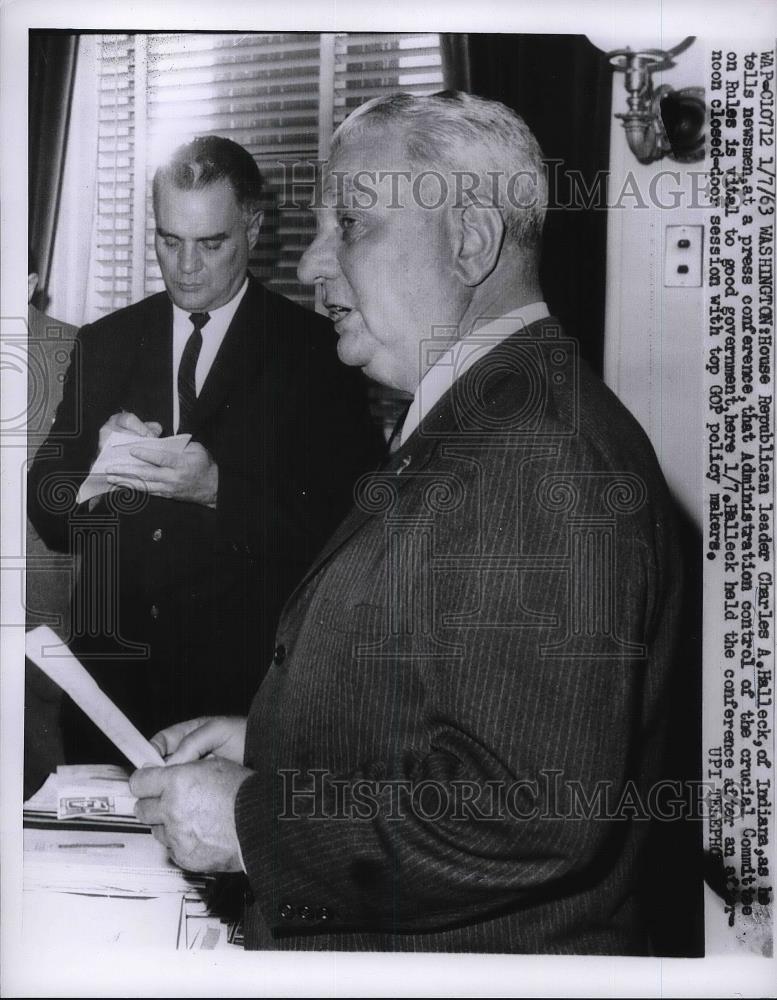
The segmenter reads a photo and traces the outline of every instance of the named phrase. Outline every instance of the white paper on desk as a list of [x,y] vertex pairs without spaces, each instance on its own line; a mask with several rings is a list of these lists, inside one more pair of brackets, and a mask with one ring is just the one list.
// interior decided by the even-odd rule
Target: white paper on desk
[[154,451],[170,451],[176,453],[182,452],[191,439],[191,434],[181,434],[164,438],[146,437],[128,431],[113,431],[109,436],[104,446],[98,455],[87,477],[82,483],[77,496],[77,503],[83,503],[102,494],[121,488],[108,482],[105,470],[114,463],[125,465],[136,465],[139,469],[146,464],[142,460],[134,458],[130,453],[131,448],[140,445]]
[[104,693],[76,658],[48,626],[39,626],[26,634],[26,656],[67,693],[73,700],[92,720],[110,741],[138,768],[145,765],[164,766],[164,760],[156,750],[121,711]]
[[[186,876],[170,857],[167,848],[153,837],[148,828],[131,832],[108,829],[102,830],[80,829],[53,824],[42,828],[26,827],[23,832],[25,879],[34,885],[42,870],[41,865],[50,866],[48,878],[63,880],[68,876],[68,871],[99,869],[103,872],[110,870],[136,875],[173,878],[177,881],[187,881]],[[88,877],[101,878],[102,873]]]
[[170,893],[151,898],[121,898],[63,893],[44,889],[27,889],[23,896],[23,919],[31,937],[37,934],[46,940],[48,946],[55,949],[80,951],[118,945],[135,948],[163,948],[169,951],[176,947],[180,909],[178,896]]
[[127,872],[151,872],[175,876],[179,881],[184,873],[170,858],[166,847],[154,838],[148,830],[125,832],[65,828],[56,824],[42,828],[28,827],[23,832],[25,878],[31,881],[28,877],[35,865],[45,864],[54,866],[61,878],[65,867],[115,869]]
[[128,832],[112,829],[100,830],[54,827],[41,828],[27,827],[23,833],[25,890],[45,889],[65,892],[132,897],[187,892],[201,888],[210,880],[207,876],[184,872],[170,858],[166,847],[156,840],[149,831]]

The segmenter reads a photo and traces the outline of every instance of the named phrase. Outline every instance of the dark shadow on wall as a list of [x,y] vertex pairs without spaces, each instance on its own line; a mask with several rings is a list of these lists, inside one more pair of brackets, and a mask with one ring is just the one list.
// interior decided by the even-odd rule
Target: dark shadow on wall
[[[703,823],[699,814],[703,812],[702,765],[702,542],[700,530],[688,515],[681,511],[678,515],[680,530],[680,556],[684,570],[685,584],[680,620],[682,628],[670,694],[665,707],[665,718],[669,735],[661,780],[673,783],[668,794],[661,797],[663,813],[676,818],[655,822],[642,876],[641,890],[644,908],[649,924],[653,955],[667,957],[698,957],[704,955],[703,879]],[[674,796],[674,787],[683,789],[680,796]],[[670,804],[677,797],[678,805]]]
[[[446,74],[449,84],[507,104],[522,116],[539,141],[548,164],[550,199],[544,234],[540,278],[551,312],[560,318],[566,332],[579,340],[582,354],[599,375],[602,371],[606,270],[606,189],[603,184],[609,164],[610,119],[612,72],[605,56],[582,35],[470,34],[466,36],[449,36],[444,51],[449,64],[458,63],[458,71]],[[584,207],[591,198],[595,204]]]

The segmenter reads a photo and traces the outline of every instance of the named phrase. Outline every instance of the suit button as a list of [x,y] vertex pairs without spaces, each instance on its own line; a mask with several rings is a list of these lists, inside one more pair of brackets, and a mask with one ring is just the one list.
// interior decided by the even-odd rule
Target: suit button
[[152,536],[152,540],[155,542],[159,542],[163,536],[163,532],[161,528],[158,528],[153,531]]
[[158,606],[155,604],[153,604],[150,609],[150,614],[151,618],[155,620],[158,619],[160,612]]
[[282,644],[278,644],[275,648],[272,661],[274,665],[279,666],[283,663],[286,657],[286,647]]
[[331,911],[326,907],[322,907],[317,910],[316,917],[318,921],[325,922],[329,921],[332,917]]
[[279,914],[282,919],[287,920],[291,919],[294,915],[294,908],[290,903],[285,903],[280,906],[279,910]]
[[312,908],[306,905],[304,905],[299,908],[299,915],[302,920],[307,921],[311,921],[314,915]]

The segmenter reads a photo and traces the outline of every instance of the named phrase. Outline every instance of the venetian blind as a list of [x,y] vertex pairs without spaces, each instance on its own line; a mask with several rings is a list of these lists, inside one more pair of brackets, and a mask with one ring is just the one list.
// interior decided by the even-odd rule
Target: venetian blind
[[334,125],[338,124],[353,110],[368,99],[398,90],[419,94],[431,93],[442,88],[442,73],[439,34],[376,34],[344,34],[335,37],[334,102]]
[[132,302],[132,224],[134,165],[134,113],[135,49],[133,35],[108,35],[101,38],[99,49],[97,147],[97,180],[94,247],[87,310],[89,320]]
[[443,86],[439,41],[437,34],[328,34],[308,33],[238,34],[162,33],[138,35],[102,35],[99,48],[98,197],[96,220],[96,254],[89,308],[93,317],[109,312],[163,288],[154,252],[151,178],[158,163],[174,146],[196,134],[222,134],[245,146],[256,158],[265,179],[264,224],[250,268],[269,287],[312,308],[314,291],[296,282],[296,263],[314,235],[314,216],[306,209],[312,196],[315,162],[326,157],[332,128],[367,98],[401,89],[419,93],[433,92]]

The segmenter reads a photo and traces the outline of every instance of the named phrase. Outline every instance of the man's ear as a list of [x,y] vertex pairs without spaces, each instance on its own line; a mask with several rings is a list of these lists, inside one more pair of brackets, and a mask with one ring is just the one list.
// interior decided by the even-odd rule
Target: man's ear
[[457,235],[454,245],[457,249],[454,265],[455,273],[466,286],[476,286],[488,277],[496,266],[500,256],[505,235],[505,223],[500,211],[497,207],[480,205],[467,205],[456,217]]
[[249,245],[249,249],[253,249],[259,235],[263,218],[263,211],[258,209],[250,215],[246,231]]

